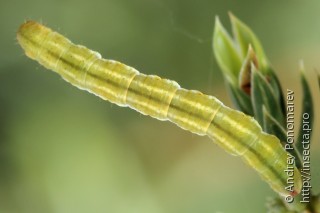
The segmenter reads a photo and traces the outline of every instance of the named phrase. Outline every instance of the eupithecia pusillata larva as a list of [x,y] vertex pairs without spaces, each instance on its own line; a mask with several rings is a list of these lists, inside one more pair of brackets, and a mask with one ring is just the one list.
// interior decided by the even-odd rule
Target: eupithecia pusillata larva
[[[83,46],[76,45],[60,34],[34,21],[27,21],[18,29],[17,38],[19,43],[25,51],[26,55],[35,60],[45,67],[58,73],[67,81],[78,88],[86,90],[104,99],[121,106],[126,106],[136,110],[141,113],[162,120],[169,120],[184,129],[199,135],[207,135],[217,144],[230,153],[240,157],[260,174],[260,175],[274,190],[283,195],[291,194],[285,188],[287,184],[287,175],[285,171],[287,164],[287,153],[275,136],[264,133],[258,123],[251,117],[225,106],[216,98],[197,91],[183,89],[174,81],[163,79],[154,75],[144,75],[133,68],[116,61],[101,58],[100,54]],[[301,189],[301,179],[299,171],[295,167],[294,174],[294,189],[291,195],[297,195]]]

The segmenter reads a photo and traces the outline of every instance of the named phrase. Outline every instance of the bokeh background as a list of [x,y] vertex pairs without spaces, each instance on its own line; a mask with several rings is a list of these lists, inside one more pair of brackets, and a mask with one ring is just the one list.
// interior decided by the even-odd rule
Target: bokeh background
[[[296,116],[296,126],[299,127],[300,91],[298,68],[299,59],[304,59],[307,70],[307,76],[311,84],[314,97],[320,99],[315,72],[320,70],[320,23],[319,19],[320,1],[278,0],[261,1],[251,0],[204,0],[194,1],[172,0],[26,0],[0,0],[0,185],[0,213],[106,213],[151,213],[264,212],[266,198],[276,195],[260,177],[238,158],[230,156],[208,139],[185,131],[168,122],[162,122],[139,114],[131,109],[119,107],[69,85],[57,75],[27,58],[14,39],[18,26],[28,19],[40,21],[67,36],[73,41],[98,51],[106,58],[118,60],[134,67],[142,72],[176,80],[181,86],[214,95],[227,105],[232,106],[223,84],[222,76],[213,57],[211,42],[215,16],[219,15],[224,25],[230,29],[227,13],[231,11],[252,28],[260,38],[284,88],[295,90]],[[314,192],[320,192],[320,170],[319,119],[318,115],[314,132],[311,162],[313,168],[312,181]],[[318,99],[315,107],[320,108]]]

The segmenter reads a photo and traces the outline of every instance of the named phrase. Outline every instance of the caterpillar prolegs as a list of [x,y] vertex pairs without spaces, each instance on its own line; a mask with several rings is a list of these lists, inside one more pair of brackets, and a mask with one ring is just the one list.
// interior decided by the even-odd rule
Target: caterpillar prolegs
[[90,92],[104,99],[121,106],[127,106],[136,110],[143,114],[151,116],[160,120],[169,120],[184,129],[199,135],[207,135],[216,143],[231,154],[239,156],[260,174],[260,175],[274,190],[282,195],[297,195],[301,189],[301,178],[298,169],[294,168],[294,188],[291,192],[285,189],[287,185],[287,153],[281,145],[279,140],[274,136],[264,133],[258,123],[251,117],[225,106],[216,98],[197,91],[183,89],[174,81],[163,79],[157,76],[141,74],[136,70],[119,62],[102,59],[99,53],[90,50],[83,46],[76,45],[60,34],[34,21],[28,21],[21,26],[17,34],[18,41],[25,51],[26,55],[35,60],[47,68],[56,72],[73,85]]

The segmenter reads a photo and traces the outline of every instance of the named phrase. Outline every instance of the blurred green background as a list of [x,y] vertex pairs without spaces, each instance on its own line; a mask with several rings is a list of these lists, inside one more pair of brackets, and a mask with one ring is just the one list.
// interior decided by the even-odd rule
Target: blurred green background
[[[298,70],[298,61],[304,58],[314,97],[319,98],[319,90],[316,84],[315,71],[320,69],[320,23],[319,18],[320,0],[298,0],[270,1],[241,0],[205,0],[193,1],[171,0],[58,0],[54,1],[44,0],[0,0],[0,143],[0,213],[88,213],[136,213],[253,212],[265,212],[265,198],[276,195],[260,177],[238,158],[230,156],[205,137],[201,137],[182,130],[168,122],[163,122],[141,115],[130,109],[113,105],[68,84],[57,75],[27,58],[15,40],[15,33],[21,23],[28,19],[40,21],[70,38],[73,42],[82,44],[101,53],[103,57],[118,60],[134,67],[142,72],[176,80],[183,87],[197,90],[214,95],[231,107],[230,100],[224,87],[221,74],[213,57],[211,43],[215,15],[219,15],[224,25],[230,28],[227,12],[231,11],[253,29],[260,38],[284,88],[295,90],[297,119],[296,126],[299,127],[300,89]],[[320,156],[318,116],[314,132],[312,155],[312,181],[314,191],[320,192]],[[319,99],[316,103],[319,109]]]

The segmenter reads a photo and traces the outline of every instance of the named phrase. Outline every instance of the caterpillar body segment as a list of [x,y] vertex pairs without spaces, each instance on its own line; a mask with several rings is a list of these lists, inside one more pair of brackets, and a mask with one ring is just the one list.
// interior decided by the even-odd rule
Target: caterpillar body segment
[[99,53],[90,50],[83,46],[76,45],[60,34],[44,26],[33,21],[28,21],[20,27],[17,36],[18,41],[29,57],[37,61],[45,67],[58,73],[67,81],[77,87],[88,91],[104,99],[121,106],[128,106],[143,114],[151,116],[160,120],[168,120],[187,130],[199,135],[207,135],[216,143],[231,154],[239,156],[260,174],[260,175],[274,190],[283,195],[295,195],[301,191],[301,178],[298,169],[294,168],[294,188],[291,192],[285,189],[287,185],[287,175],[285,171],[287,167],[287,154],[276,137],[262,132],[261,128],[253,118],[225,106],[216,98],[197,91],[180,88],[179,83],[152,75],[145,75],[140,73],[135,69],[116,61],[102,59]]

